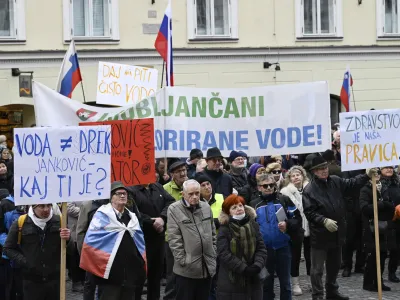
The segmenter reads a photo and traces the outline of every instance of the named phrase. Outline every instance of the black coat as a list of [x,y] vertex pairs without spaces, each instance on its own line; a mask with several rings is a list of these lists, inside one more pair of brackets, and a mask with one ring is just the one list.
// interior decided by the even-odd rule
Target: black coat
[[247,186],[247,177],[248,173],[247,169],[244,168],[240,174],[236,174],[232,173],[232,169],[230,175],[232,179],[232,184],[234,189],[235,188],[238,192],[239,195],[243,189],[245,189],[246,184]]
[[248,174],[247,179],[247,183],[239,192],[238,190],[238,195],[243,197],[244,198],[247,205],[249,205],[251,201],[260,197],[260,193],[257,186],[256,179],[250,176],[252,175]]
[[164,233],[157,233],[153,227],[154,221],[150,218],[155,218],[159,217],[163,218],[165,224],[167,220],[167,213],[169,205],[175,202],[175,199],[158,183],[154,183],[149,185],[148,190],[142,185],[127,187],[131,194],[138,209],[143,216],[143,231],[147,242],[150,239],[157,237],[164,237]]
[[[360,209],[362,214],[363,232],[363,244],[367,251],[375,251],[375,237],[373,232],[371,229],[371,225],[373,226],[374,219],[373,198],[372,187],[370,183],[369,183],[361,189],[360,194]],[[377,190],[378,206],[378,220],[391,222],[394,215],[395,208],[393,204],[387,199],[381,197],[381,195]],[[380,239],[380,247],[381,251],[385,251],[389,249],[393,249],[395,246],[395,240],[393,240],[393,235],[395,234],[395,230],[393,228],[389,228],[384,232],[380,232],[379,241]]]
[[267,252],[262,238],[260,232],[258,224],[254,221],[255,215],[254,210],[246,206],[245,210],[248,218],[246,223],[249,222],[253,225],[256,236],[256,246],[253,261],[248,264],[237,257],[233,254],[230,247],[232,238],[229,226],[230,222],[238,222],[229,218],[226,214],[222,212],[219,219],[221,226],[218,233],[217,242],[217,252],[219,264],[217,288],[217,298],[220,300],[245,300],[249,299],[254,300],[262,300],[262,284],[257,277],[253,278],[246,278],[246,285],[245,287],[232,283],[229,277],[229,272],[233,271],[235,273],[244,276],[244,270],[248,265],[253,264],[257,265],[262,269],[266,265]]
[[214,192],[217,193],[222,194],[225,198],[232,194],[233,190],[233,185],[231,176],[221,171],[212,171],[207,169],[207,167],[206,167],[203,172],[205,174],[210,178],[212,182],[211,182],[213,189]]
[[17,245],[18,237],[18,219],[13,223],[8,234],[4,247],[4,252],[10,259],[15,261],[18,265],[22,267],[22,275],[23,279],[41,283],[59,278],[60,274],[60,255],[61,249],[60,226],[60,216],[54,215],[47,223],[44,231],[35,225],[29,216],[27,216],[22,229],[21,245]]
[[[359,188],[366,184],[369,180],[368,175],[361,175],[350,179],[343,179],[336,176],[329,176],[327,180],[322,180],[314,177],[312,181],[305,187],[302,196],[304,212],[306,217],[309,222],[311,247],[319,249],[324,249],[335,248],[343,245],[346,238],[346,205],[344,195],[355,188]],[[330,233],[324,226],[324,220],[327,218],[337,221],[338,231]]]
[[8,171],[6,175],[0,175],[0,189],[6,189],[11,193],[9,194],[14,195],[14,178],[12,173]]

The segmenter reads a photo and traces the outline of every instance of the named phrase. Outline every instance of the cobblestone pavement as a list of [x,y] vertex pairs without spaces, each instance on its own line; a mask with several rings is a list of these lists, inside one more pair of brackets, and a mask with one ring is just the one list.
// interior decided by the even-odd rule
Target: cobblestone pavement
[[[347,278],[343,278],[340,271],[338,279],[339,284],[341,293],[342,293],[348,296],[353,300],[369,300],[378,299],[377,293],[368,292],[362,289],[363,274],[356,274],[352,273],[351,277]],[[400,283],[392,283],[387,281],[387,273],[385,272],[384,276],[384,280],[385,284],[391,287],[393,291],[387,292],[383,292],[383,300],[396,300],[400,299]],[[300,275],[300,283],[303,290],[303,296],[293,296],[293,300],[310,300],[311,298],[310,283],[307,275]],[[69,281],[67,284],[67,300],[82,300],[83,298],[82,294],[76,293],[71,293],[71,285]],[[276,299],[279,300],[279,287],[278,280],[279,279],[275,278],[276,283],[275,288]],[[305,274],[304,263],[302,263],[301,274]],[[144,300],[147,298],[143,294],[142,299]],[[400,272],[398,272],[398,276],[400,276]]]

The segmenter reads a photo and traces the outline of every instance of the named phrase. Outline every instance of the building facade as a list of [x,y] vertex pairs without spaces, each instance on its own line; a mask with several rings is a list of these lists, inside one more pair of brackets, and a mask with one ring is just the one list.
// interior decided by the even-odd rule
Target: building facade
[[[341,107],[338,99],[346,67],[350,66],[354,80],[352,109],[362,110],[400,107],[400,17],[399,10],[400,0],[243,0],[172,0],[174,63],[175,85],[182,86],[219,88],[246,87],[316,81],[328,81],[331,95],[331,111],[332,123],[337,122]],[[33,99],[20,97],[18,76],[12,76],[12,68],[33,72],[33,79],[55,89],[61,62],[71,40],[75,39],[87,102],[95,101],[98,61],[107,61],[125,64],[149,66],[162,70],[162,60],[153,46],[168,0],[0,0],[0,105],[3,111],[12,111],[22,115],[21,125],[30,126],[34,121]],[[82,92],[78,86],[73,95],[74,99],[83,101]],[[0,133],[10,129],[2,126],[0,121]]]

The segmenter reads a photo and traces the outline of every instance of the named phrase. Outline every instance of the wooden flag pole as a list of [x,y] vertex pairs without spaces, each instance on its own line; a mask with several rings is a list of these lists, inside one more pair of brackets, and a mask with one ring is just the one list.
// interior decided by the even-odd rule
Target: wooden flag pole
[[373,199],[374,219],[375,242],[376,260],[377,279],[378,293],[378,300],[382,300],[382,284],[380,257],[380,246],[379,237],[378,216],[377,197],[376,180],[376,176],[373,175],[372,178]]
[[[66,242],[68,242],[64,239],[61,239],[61,252],[60,273],[60,300],[66,300]],[[66,228],[67,226],[67,203],[63,201],[61,210],[62,214],[61,221],[61,228]]]

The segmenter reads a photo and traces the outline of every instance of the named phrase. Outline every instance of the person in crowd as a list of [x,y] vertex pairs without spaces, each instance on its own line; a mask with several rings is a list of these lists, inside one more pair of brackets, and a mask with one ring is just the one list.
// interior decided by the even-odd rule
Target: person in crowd
[[7,189],[2,188],[1,190],[0,188],[0,233],[4,232],[5,230],[5,223],[4,219],[6,213],[15,209],[15,205],[13,197],[9,197],[11,196],[9,190]]
[[333,150],[327,149],[323,154],[322,152],[322,157],[327,161],[328,165],[329,173],[330,175],[334,175],[339,177],[343,177],[342,174],[341,168],[337,163],[336,159],[335,158],[335,154]]
[[[200,185],[200,193],[201,201],[204,201],[209,204],[211,208],[216,229],[216,234],[218,234],[218,230],[220,226],[218,218],[222,210],[222,205],[224,201],[224,198],[222,194],[214,193],[212,187],[211,180],[208,176],[203,173],[198,173],[194,178]],[[211,287],[209,300],[216,300],[216,284],[217,276],[215,275],[212,280],[212,284]],[[218,271],[218,264],[217,269]]]
[[[276,271],[280,284],[280,300],[292,300],[290,275],[291,271],[291,258],[290,239],[298,243],[303,236],[302,222],[300,212],[296,208],[293,202],[286,196],[279,194],[275,178],[271,174],[261,175],[257,182],[261,196],[250,202],[250,206],[256,210],[257,217],[257,221],[260,227],[261,234],[267,249],[267,258],[266,267],[269,273],[265,281],[263,297],[269,300],[275,298],[274,289],[274,275]],[[278,211],[283,212],[277,215]]]
[[283,183],[282,168],[281,164],[277,163],[271,163],[267,165],[266,170],[267,174],[271,174],[274,178],[277,184],[277,187],[279,191]]
[[333,133],[332,150],[334,153],[337,164],[341,165],[341,156],[340,139],[340,129],[339,129]]
[[307,275],[310,275],[311,263],[310,250],[310,234],[309,225],[304,213],[302,198],[303,189],[307,186],[309,182],[303,167],[299,166],[294,166],[289,169],[285,183],[286,183],[285,187],[281,189],[280,193],[290,198],[300,213],[302,218],[302,227],[304,231],[304,239],[297,239],[298,243],[292,240],[291,249],[292,258],[291,265],[292,287],[293,295],[296,296],[302,295],[302,291],[299,282],[299,270],[301,258],[301,252],[303,244],[304,246],[304,256],[306,264],[306,269]]
[[[7,278],[3,281],[6,286],[5,291],[5,297],[1,299],[10,300],[23,300],[23,285],[21,267],[14,261],[10,261],[8,257],[3,254],[2,258],[5,266],[7,266],[7,271],[5,274]],[[4,220],[5,230],[0,236],[0,242],[2,246],[6,240],[11,227],[14,222],[21,216],[27,214],[27,207],[23,205],[21,206],[16,206],[13,210],[5,212]],[[8,196],[7,199],[14,204],[14,200],[12,196]]]
[[67,205],[68,227],[70,228],[71,234],[71,239],[68,245],[67,254],[67,263],[72,283],[72,292],[83,292],[83,285],[85,278],[85,272],[79,268],[80,258],[77,246],[76,232],[76,228],[82,202],[69,202]]
[[[346,240],[342,248],[342,263],[343,271],[342,276],[347,277],[351,276],[353,265],[353,254],[356,250],[356,259],[354,273],[364,273],[365,259],[365,254],[363,249],[362,236],[362,219],[359,200],[361,188],[354,188],[344,195],[346,203],[346,222],[347,226],[346,235]],[[365,174],[365,170],[356,170],[343,172],[343,178],[351,179],[361,174]]]
[[14,195],[14,178],[12,172],[9,171],[7,167],[7,162],[3,161],[5,160],[0,160],[0,189],[6,189],[11,193],[9,194]]
[[306,170],[307,176],[310,182],[313,178],[314,178],[314,176],[311,170],[310,171],[312,164],[312,160],[317,156],[321,156],[320,153],[310,153],[312,154],[305,155],[303,166],[304,169]]
[[[387,200],[393,203],[394,207],[400,204],[400,179],[398,175],[394,172],[394,166],[388,166],[381,168],[381,176],[380,181],[382,185],[381,192],[382,197]],[[388,277],[389,281],[397,283],[400,282],[400,279],[396,275],[398,264],[400,257],[400,220],[396,220],[389,223],[389,227],[392,229],[394,234],[391,237],[393,244],[389,249]]]
[[[111,183],[111,190],[110,203],[104,205],[99,208],[94,215],[91,221],[86,235],[81,253],[81,258],[80,267],[96,276],[96,280],[101,287],[102,292],[99,300],[132,300],[136,297],[135,293],[138,286],[142,286],[146,278],[146,251],[144,237],[141,225],[140,215],[138,211],[132,212],[127,208],[129,190],[119,181]],[[101,257],[98,253],[104,253]]]
[[207,165],[203,172],[212,180],[213,190],[217,193],[223,194],[225,198],[226,197],[233,193],[233,184],[231,176],[222,171],[223,163],[223,157],[220,151],[216,146],[207,150],[207,158],[206,156]]
[[270,158],[270,163],[277,163],[281,165],[282,166],[283,159],[282,155],[272,155]]
[[[3,251],[3,247],[7,236],[6,232],[5,221],[5,217],[6,213],[15,209],[14,201],[7,189],[0,189],[0,255]],[[7,286],[8,280],[7,276],[10,271],[11,267],[7,260],[5,260],[0,256],[0,299],[5,299],[6,295]]]
[[[170,166],[169,170],[173,179],[163,187],[176,201],[182,199],[183,184],[187,179],[187,172],[186,163],[181,161],[176,161]],[[166,272],[166,284],[165,291],[164,300],[174,299],[176,293],[175,284],[175,276],[173,272],[174,259],[171,250],[167,241],[167,232],[164,240],[166,240],[165,245]]]
[[371,169],[369,174],[360,175],[354,178],[348,179],[343,179],[336,176],[330,176],[327,162],[323,157],[318,155],[312,159],[310,170],[313,174],[313,179],[306,187],[303,191],[302,197],[305,217],[306,215],[310,227],[311,257],[311,273],[312,295],[313,299],[323,299],[324,292],[322,280],[324,264],[326,267],[326,299],[348,300],[349,298],[339,292],[339,286],[336,279],[341,265],[341,248],[345,242],[346,230],[346,213],[344,195],[354,188],[358,188],[366,184],[372,174],[377,170]]
[[4,254],[10,259],[22,267],[23,288],[24,300],[48,300],[59,299],[60,271],[60,265],[61,239],[69,240],[71,231],[67,228],[61,228],[60,217],[53,214],[52,205],[50,204],[31,205],[27,214],[20,217],[25,219],[18,219],[12,225],[9,231],[4,247]]
[[249,158],[247,154],[248,153],[246,153],[243,151],[238,151],[239,154],[243,157],[244,161],[244,166],[246,169],[250,169],[249,168],[251,164],[249,162]]
[[231,152],[229,158],[230,165],[230,169],[229,174],[231,176],[232,180],[233,188],[240,194],[242,189],[247,185],[247,180],[248,172],[245,166],[246,156],[247,156],[244,152],[232,151]]
[[207,165],[207,163],[205,159],[203,159],[205,158],[201,159],[197,162],[196,169],[196,173],[200,173],[204,171],[204,170]]
[[[366,266],[363,279],[363,289],[374,292],[378,291],[377,279],[376,258],[375,238],[374,221],[373,194],[371,181],[361,188],[359,201],[363,222],[363,243],[365,247],[365,251],[367,256],[366,262]],[[385,261],[387,256],[387,252],[389,244],[393,243],[390,236],[391,229],[388,228],[388,224],[392,219],[394,214],[395,208],[392,202],[387,198],[383,198],[381,192],[382,184],[379,180],[381,176],[377,175],[376,177],[377,185],[378,212],[379,228],[380,255],[381,273],[383,274],[385,266]],[[386,286],[382,281],[382,291],[391,291],[390,287]]]
[[[147,264],[148,268],[147,279],[147,300],[160,300],[160,283],[162,277],[165,253],[164,246],[165,248],[165,224],[167,220],[167,212],[169,205],[175,202],[175,199],[158,183],[152,183],[150,184],[133,186],[126,188],[130,191],[140,213],[149,217],[151,217],[143,220],[143,228],[146,247]],[[183,173],[173,173],[173,178]]]
[[167,184],[170,180],[170,176],[165,172],[166,168],[165,164],[165,160],[160,158],[156,160],[156,171],[158,174],[158,182],[162,185],[163,185]]
[[4,135],[0,135],[0,149],[3,149],[8,147],[7,142],[7,137]]
[[265,274],[265,266],[267,258],[267,252],[260,231],[259,224],[255,221],[256,215],[255,210],[249,206],[245,206],[245,202],[242,197],[235,195],[229,195],[222,204],[222,210],[219,216],[219,221],[221,225],[217,239],[217,249],[219,265],[218,276],[218,288],[217,292],[219,300],[244,299],[259,300],[263,300],[263,291],[262,270]]
[[[87,201],[83,202],[80,208],[80,212],[78,218],[76,229],[76,234],[77,248],[80,255],[82,250],[84,240],[91,221],[95,213],[101,206],[109,203],[109,199],[102,199],[104,200]],[[95,300],[96,288],[97,284],[94,275],[86,271],[85,278],[84,287],[83,300]],[[98,288],[97,294],[101,297],[101,288]]]
[[176,300],[207,300],[208,298],[211,285],[211,280],[216,272],[216,234],[211,207],[205,202],[200,200],[200,184],[196,181],[192,179],[185,182],[183,186],[183,199],[169,206],[167,222],[168,240],[174,259],[174,264],[173,271],[176,277]]
[[266,171],[264,166],[258,163],[253,163],[249,169],[249,173],[247,177],[247,185],[240,191],[239,195],[242,196],[247,204],[250,204],[251,201],[259,197],[260,196],[260,192],[258,189],[257,183],[257,179],[264,174],[266,174]]
[[8,148],[4,148],[0,149],[1,154],[0,155],[0,159],[6,162],[6,165],[9,172],[13,174],[14,172],[14,165],[13,158],[11,152]]
[[188,177],[189,179],[193,179],[196,173],[197,164],[200,159],[203,159],[203,152],[199,149],[195,148],[190,151],[189,157],[186,161],[188,172]]

